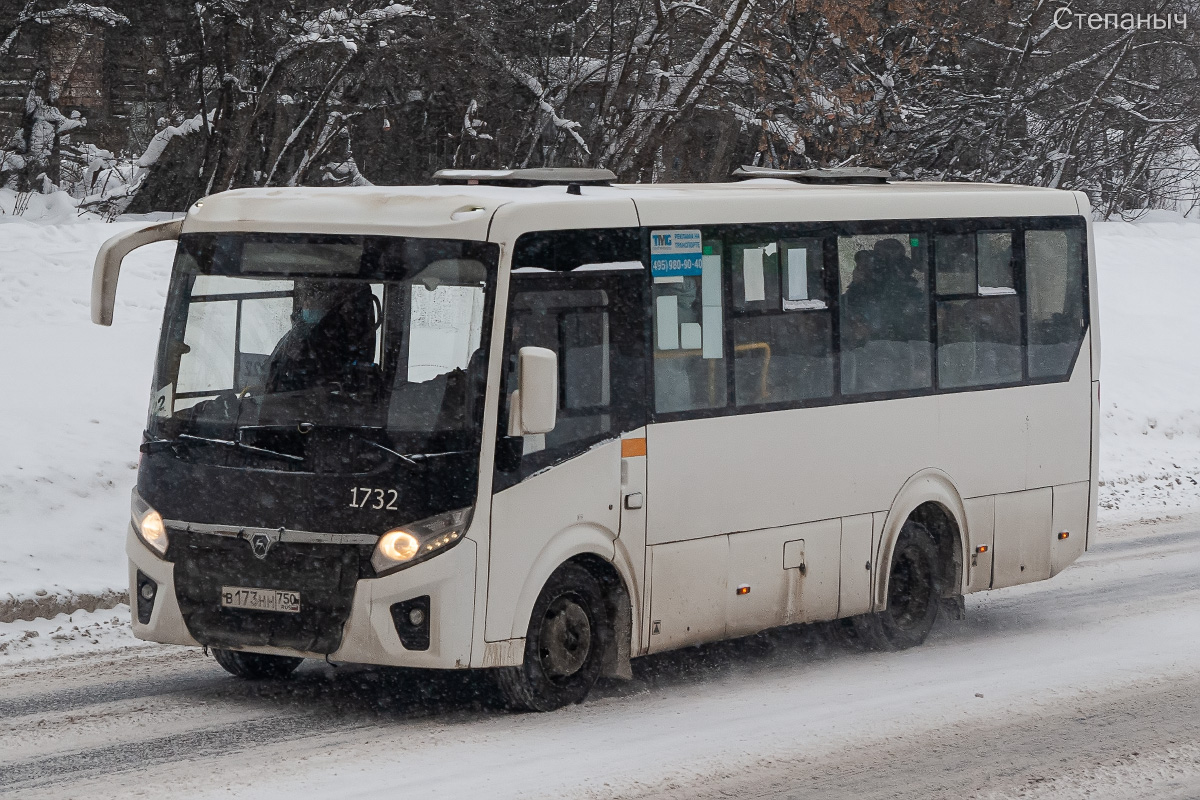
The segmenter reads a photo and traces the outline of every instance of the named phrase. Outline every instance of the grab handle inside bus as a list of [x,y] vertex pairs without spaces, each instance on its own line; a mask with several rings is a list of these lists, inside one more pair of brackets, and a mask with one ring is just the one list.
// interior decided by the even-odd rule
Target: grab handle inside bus
[[556,353],[546,348],[528,346],[520,348],[518,356],[518,388],[511,403],[510,435],[523,436],[549,433],[555,428],[558,402],[558,366]]
[[101,247],[96,258],[93,274],[91,296],[91,316],[93,324],[111,326],[116,290],[121,264],[125,256],[132,251],[145,245],[161,241],[178,240],[184,219],[179,218],[123,233],[108,239]]

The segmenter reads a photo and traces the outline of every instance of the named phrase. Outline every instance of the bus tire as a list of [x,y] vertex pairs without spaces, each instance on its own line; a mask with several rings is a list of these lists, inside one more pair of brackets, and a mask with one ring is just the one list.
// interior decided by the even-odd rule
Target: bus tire
[[303,659],[298,657],[291,657],[221,649],[212,649],[212,654],[217,663],[232,675],[249,680],[277,680],[287,677],[299,666]]
[[518,710],[551,711],[570,704],[583,702],[601,673],[604,654],[612,639],[600,585],[590,572],[578,565],[569,563],[560,567],[552,574],[535,603],[526,637],[523,663],[519,666],[500,668],[495,671],[498,685],[509,707]]
[[909,519],[902,528],[892,555],[888,585],[887,607],[882,611],[852,618],[843,630],[854,643],[866,649],[892,651],[907,649],[923,643],[935,622],[941,602],[938,548],[932,535],[922,523]]

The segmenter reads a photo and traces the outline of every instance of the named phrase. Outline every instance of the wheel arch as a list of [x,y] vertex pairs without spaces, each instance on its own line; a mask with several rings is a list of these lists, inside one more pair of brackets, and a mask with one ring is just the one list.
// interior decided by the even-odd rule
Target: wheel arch
[[925,525],[934,536],[943,568],[950,568],[943,574],[942,595],[964,594],[966,577],[964,566],[967,561],[966,551],[968,536],[965,508],[960,493],[949,475],[939,470],[930,468],[919,472],[910,477],[898,493],[886,515],[876,556],[877,567],[873,596],[873,610],[879,611],[885,609],[892,555],[902,527],[910,519],[915,519]]
[[566,529],[553,538],[541,552],[527,574],[514,611],[512,639],[524,639],[538,597],[554,572],[566,564],[576,564],[589,572],[599,583],[604,601],[607,621],[614,636],[603,657],[602,676],[625,678],[632,677],[630,665],[633,627],[632,616],[632,597],[628,580],[614,562],[615,546],[610,536],[599,527],[584,525]]
[[513,610],[510,638],[523,639],[526,635],[533,609],[538,597],[552,574],[562,565],[574,559],[589,556],[611,564],[615,554],[615,547],[611,533],[597,526],[584,524],[568,527],[559,532],[548,541],[535,558],[526,573]]

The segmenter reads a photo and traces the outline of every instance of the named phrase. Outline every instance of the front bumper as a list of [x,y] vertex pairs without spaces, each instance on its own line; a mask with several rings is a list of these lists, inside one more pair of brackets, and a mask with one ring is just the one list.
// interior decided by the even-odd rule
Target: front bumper
[[[333,661],[425,668],[463,669],[470,664],[476,573],[476,543],[466,538],[446,552],[388,576],[357,581],[348,618],[343,627],[340,645],[329,657]],[[149,622],[142,624],[133,610],[133,632],[137,638],[156,642],[196,646],[201,644],[187,627],[177,599],[174,576],[175,565],[156,556],[140,540],[130,526],[126,542],[132,600],[137,589],[136,575],[139,570],[159,584]],[[391,610],[393,604],[429,595],[429,649],[409,650],[402,645]],[[324,658],[323,654],[266,646],[248,646],[241,649],[274,654]]]

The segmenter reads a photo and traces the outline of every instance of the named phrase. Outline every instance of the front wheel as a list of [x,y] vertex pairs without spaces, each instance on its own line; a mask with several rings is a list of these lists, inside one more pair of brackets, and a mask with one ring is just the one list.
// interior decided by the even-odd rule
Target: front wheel
[[230,673],[238,677],[251,680],[275,680],[287,677],[299,666],[303,659],[298,657],[291,657],[221,649],[213,649],[212,654],[217,663]]
[[886,610],[879,612],[836,621],[838,633],[852,644],[876,650],[900,650],[917,646],[924,642],[936,619],[940,603],[940,572],[937,545],[931,533],[923,524],[909,519],[902,528],[893,553],[889,576]]
[[550,711],[584,700],[599,677],[604,653],[611,640],[601,589],[595,578],[586,570],[574,564],[565,564],[552,575],[535,603],[526,638],[523,665],[496,669],[497,683],[510,707],[523,710]]

